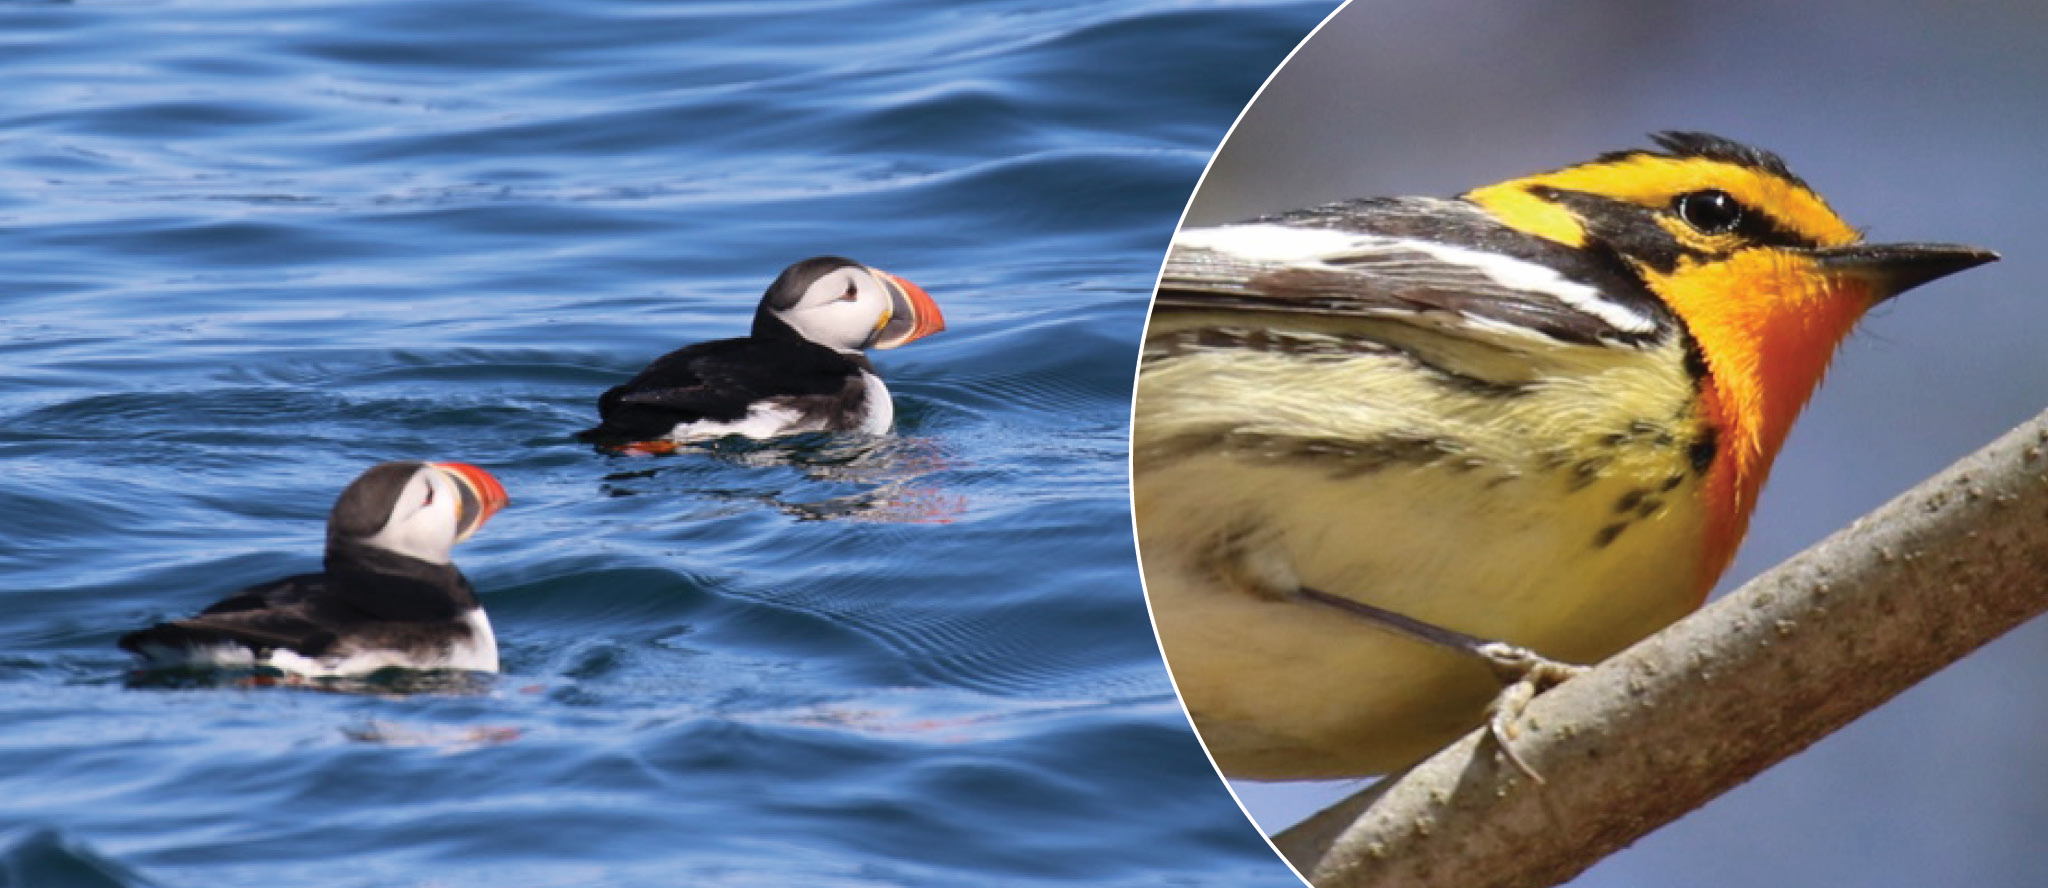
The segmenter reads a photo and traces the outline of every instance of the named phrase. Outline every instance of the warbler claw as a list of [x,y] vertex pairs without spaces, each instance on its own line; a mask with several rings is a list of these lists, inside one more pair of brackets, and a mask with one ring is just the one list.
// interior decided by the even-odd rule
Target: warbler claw
[[1528,682],[1537,686],[1530,697],[1587,671],[1589,667],[1550,659],[1528,648],[1497,641],[1483,643],[1473,648],[1472,652],[1486,661],[1504,683],[1518,684]]
[[1487,708],[1487,732],[1509,762],[1536,783],[1545,782],[1543,777],[1519,755],[1512,741],[1516,738],[1516,721],[1536,696],[1552,687],[1587,671],[1589,667],[1549,659],[1529,649],[1500,642],[1488,642],[1473,648],[1472,652],[1486,661],[1505,684]]

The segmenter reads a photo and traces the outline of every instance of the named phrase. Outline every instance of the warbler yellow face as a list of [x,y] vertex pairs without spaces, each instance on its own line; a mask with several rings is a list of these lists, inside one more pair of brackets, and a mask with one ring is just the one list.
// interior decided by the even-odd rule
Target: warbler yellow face
[[1917,284],[1996,258],[1978,248],[1921,244],[1868,245],[1774,155],[1702,133],[1663,133],[1646,149],[1477,189],[1458,198],[1360,199],[1179,234],[1169,257],[1147,336],[1137,395],[1133,456],[1136,517],[1147,589],[1176,684],[1219,765],[1235,776],[1271,779],[1372,774],[1405,765],[1475,724],[1498,682],[1474,659],[1340,613],[1318,600],[1340,597],[1426,624],[1580,663],[1601,659],[1696,607],[1733,555],[1775,453],[1841,340],[1870,306]]

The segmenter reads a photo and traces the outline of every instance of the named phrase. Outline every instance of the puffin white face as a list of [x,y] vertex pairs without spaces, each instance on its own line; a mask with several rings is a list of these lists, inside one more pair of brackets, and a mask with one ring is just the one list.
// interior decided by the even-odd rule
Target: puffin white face
[[450,563],[452,546],[466,539],[507,501],[502,486],[486,472],[462,463],[426,463],[413,473],[398,493],[384,527],[364,540],[368,545],[436,564]]
[[837,268],[813,280],[793,307],[775,312],[779,317],[806,339],[842,351],[859,351],[868,347],[891,316],[892,301],[889,289],[875,271],[863,266],[851,265]]

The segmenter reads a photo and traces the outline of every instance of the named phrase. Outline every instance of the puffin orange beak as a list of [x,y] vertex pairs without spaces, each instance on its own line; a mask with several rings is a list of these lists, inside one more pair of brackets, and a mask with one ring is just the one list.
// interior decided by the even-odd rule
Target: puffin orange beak
[[508,504],[509,498],[504,488],[494,476],[473,465],[457,462],[434,462],[428,464],[455,482],[461,493],[459,528],[456,542],[462,542],[472,535],[494,514]]
[[919,286],[901,277],[878,269],[869,268],[888,290],[891,309],[871,341],[870,347],[883,349],[894,348],[945,329],[944,319],[935,301]]

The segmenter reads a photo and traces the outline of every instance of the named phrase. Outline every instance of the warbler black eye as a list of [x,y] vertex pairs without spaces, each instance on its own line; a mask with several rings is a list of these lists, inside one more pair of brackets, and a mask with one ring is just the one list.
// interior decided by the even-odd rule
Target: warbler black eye
[[1726,192],[1717,188],[1680,194],[1673,202],[1673,209],[1681,219],[1700,232],[1708,235],[1729,233],[1743,221],[1744,207]]

